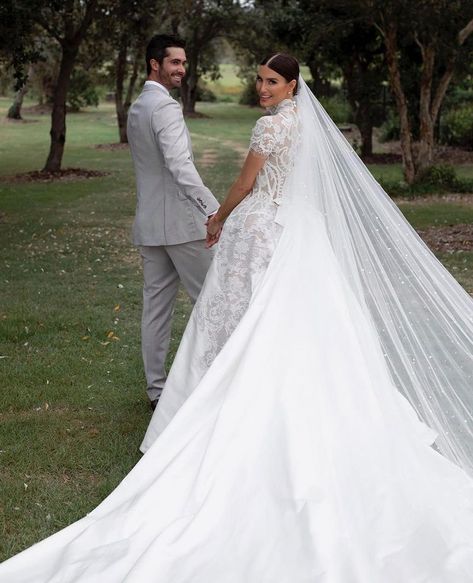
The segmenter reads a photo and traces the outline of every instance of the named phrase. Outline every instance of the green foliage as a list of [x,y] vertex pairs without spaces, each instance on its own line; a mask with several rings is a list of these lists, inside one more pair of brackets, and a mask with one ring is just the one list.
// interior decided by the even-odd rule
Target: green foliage
[[30,63],[36,61],[41,57],[38,48],[38,35],[35,28],[36,22],[36,12],[45,4],[40,0],[1,0],[0,5],[0,61],[5,61],[13,70],[13,76],[15,80],[15,91],[23,86],[27,78],[27,68]]
[[444,108],[448,110],[454,109],[468,104],[473,105],[473,61],[470,64],[470,69],[463,74],[457,74],[455,78],[455,83],[449,87],[444,103]]
[[240,26],[244,8],[237,0],[215,0],[187,2],[183,0],[178,0],[170,9],[172,27],[186,40],[186,52],[188,63],[188,73],[182,83],[181,95],[185,113],[193,112],[195,108],[197,86],[201,76],[206,76],[214,81],[220,77],[220,62],[219,55],[222,45],[220,41],[221,37],[230,36]]
[[442,142],[449,145],[456,146],[470,150],[473,150],[473,104],[469,104],[451,110],[441,119],[440,138]]
[[390,110],[387,117],[386,121],[382,124],[381,129],[380,142],[387,142],[401,139],[400,138],[400,124],[398,115],[392,110]]
[[210,77],[206,76],[202,78],[206,85],[215,95],[218,102],[237,103],[243,89],[243,84],[241,79],[238,74],[239,73],[239,69],[237,65],[229,63],[220,63],[219,68],[219,75],[218,79],[211,79]]
[[438,164],[430,167],[422,174],[413,186],[420,190],[424,188],[426,192],[447,193],[451,192],[462,193],[468,193],[473,192],[473,179],[469,178],[460,178],[456,170],[453,166],[445,164]]
[[259,104],[259,98],[253,77],[250,79],[246,79],[243,90],[240,97],[239,102],[241,105],[256,106]]
[[93,106],[97,107],[99,103],[99,95],[93,77],[85,70],[76,68],[73,72],[67,98],[67,102],[71,110],[75,112],[79,111],[82,107]]
[[209,102],[211,103],[217,101],[217,98],[214,92],[200,79],[197,86],[196,97],[196,101],[203,102]]
[[348,102],[340,92],[330,97],[320,97],[320,101],[327,112],[336,124],[345,124],[353,121],[352,111]]
[[473,193],[473,177],[471,174],[459,175],[454,167],[449,165],[440,164],[429,167],[418,179],[415,183],[409,185],[402,180],[400,176],[396,177],[389,175],[380,177],[380,182],[385,190],[392,196],[414,198],[419,196],[445,194],[448,193]]
[[[107,171],[109,176],[87,180],[37,183],[3,181],[0,185],[2,204],[0,314],[0,353],[4,357],[0,371],[0,396],[2,457],[0,503],[1,560],[78,519],[94,508],[122,479],[139,459],[138,447],[150,418],[141,363],[139,329],[142,279],[139,256],[128,240],[135,205],[134,178],[129,152],[125,149],[95,149],[93,145],[113,142],[115,137],[114,106],[102,103],[98,111],[68,115],[69,143],[64,165]],[[260,112],[249,108],[218,103],[201,105],[201,110],[211,117],[189,120],[197,164],[205,183],[221,198],[238,171],[247,146],[251,128]],[[48,145],[48,117],[38,115],[29,119],[35,123],[4,125],[0,145],[0,175],[9,175],[38,168]],[[473,222],[472,206],[431,201],[427,204],[407,203],[401,208],[416,227]],[[473,288],[473,253],[449,254],[447,263],[465,286]],[[170,355],[174,356],[192,305],[181,292],[176,305]],[[377,177],[385,176],[394,182],[402,179],[401,165],[371,166]],[[0,98],[0,116],[4,115],[11,101]],[[213,165],[203,164],[210,151],[215,156]],[[473,169],[462,167],[462,175],[473,178]]]
[[446,164],[430,166],[422,175],[418,182],[427,186],[439,187],[443,189],[455,189],[458,185],[458,181],[454,167]]

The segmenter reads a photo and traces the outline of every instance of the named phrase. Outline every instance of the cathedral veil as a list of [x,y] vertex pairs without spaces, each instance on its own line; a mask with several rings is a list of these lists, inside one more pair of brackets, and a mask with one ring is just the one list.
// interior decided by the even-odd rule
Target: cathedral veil
[[[328,235],[344,276],[365,312],[376,328],[394,385],[409,401],[421,419],[438,434],[435,445],[442,454],[473,474],[473,300],[430,251],[368,170],[300,77],[297,104],[301,125],[301,140],[300,151],[287,185],[287,202],[280,209],[280,219],[288,228],[292,220],[296,229],[298,214],[308,212],[321,212],[324,216]],[[309,249],[305,261],[311,260]]]

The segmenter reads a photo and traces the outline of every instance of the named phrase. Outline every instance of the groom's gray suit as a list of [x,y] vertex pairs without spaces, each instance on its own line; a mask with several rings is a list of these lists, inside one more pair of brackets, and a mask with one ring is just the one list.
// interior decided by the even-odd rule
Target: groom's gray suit
[[160,396],[166,378],[165,361],[170,339],[172,313],[180,279],[193,301],[197,298],[212,258],[212,252],[204,247],[206,218],[217,211],[219,205],[212,193],[204,185],[193,163],[190,138],[180,106],[170,95],[165,87],[153,81],[147,81],[141,94],[129,109],[127,133],[136,174],[137,196],[136,216],[133,228],[133,241],[140,249],[143,261],[144,280],[142,328],[142,350],[149,397],[151,402]]

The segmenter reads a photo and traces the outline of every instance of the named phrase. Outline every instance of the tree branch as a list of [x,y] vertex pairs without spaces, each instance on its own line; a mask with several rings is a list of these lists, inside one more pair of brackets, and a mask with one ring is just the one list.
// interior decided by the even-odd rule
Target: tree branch
[[65,3],[63,19],[64,25],[64,40],[73,38],[74,34],[74,0],[67,0]]
[[431,117],[434,124],[436,120],[443,100],[453,75],[455,63],[455,59],[452,58],[448,63],[446,69],[439,82],[436,89],[433,101],[431,107]]
[[422,67],[420,89],[420,99],[419,108],[421,124],[427,122],[427,118],[430,118],[431,109],[430,105],[431,101],[432,84],[433,80],[435,59],[435,49],[432,43],[426,46],[420,44],[422,56]]
[[424,46],[421,42],[417,33],[417,30],[414,35],[414,39],[416,43],[419,47],[421,51],[422,56],[424,59],[424,50],[425,52]]
[[125,106],[127,110],[130,106],[134,89],[138,75],[139,65],[141,58],[141,52],[137,52],[134,59],[131,76],[129,80],[127,92],[125,100]]
[[402,84],[399,65],[397,38],[398,31],[395,23],[391,20],[384,28],[384,34],[386,50],[386,57],[391,87],[395,97],[400,120],[400,133],[402,152],[407,182],[409,183],[413,182],[415,175],[415,169],[412,146],[411,128],[408,113],[407,99]]
[[459,32],[458,37],[458,42],[460,46],[462,46],[468,37],[473,31],[473,19],[468,22],[468,24]]
[[97,7],[97,0],[90,0],[87,4],[86,11],[84,16],[74,36],[74,40],[79,43],[80,43],[86,32],[93,20]]
[[43,20],[43,18],[38,18],[37,22],[45,31],[61,45],[62,45],[63,39],[56,29],[55,29],[49,24],[47,20]]
[[[437,117],[443,100],[453,75],[455,67],[456,57],[452,57],[447,64],[446,69],[439,82],[434,97],[431,108],[431,116],[435,123]],[[458,46],[461,47],[465,42],[469,35],[473,33],[473,19],[468,22],[468,23],[458,34]]]

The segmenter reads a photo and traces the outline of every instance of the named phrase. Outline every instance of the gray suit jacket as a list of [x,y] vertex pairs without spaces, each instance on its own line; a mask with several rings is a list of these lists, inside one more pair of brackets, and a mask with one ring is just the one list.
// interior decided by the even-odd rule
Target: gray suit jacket
[[137,197],[137,205],[133,233],[133,244],[149,246],[172,245],[205,238],[206,231],[205,226],[206,217],[217,211],[219,204],[208,188],[203,183],[193,163],[190,138],[180,106],[168,93],[165,88],[150,84],[144,86],[142,93],[129,109],[127,132],[136,175]]

